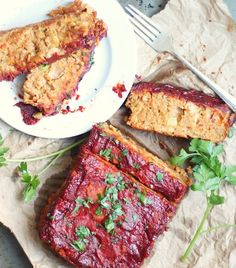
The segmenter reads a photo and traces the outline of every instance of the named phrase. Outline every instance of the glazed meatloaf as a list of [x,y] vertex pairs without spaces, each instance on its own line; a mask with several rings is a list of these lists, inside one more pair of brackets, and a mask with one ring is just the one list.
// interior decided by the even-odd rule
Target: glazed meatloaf
[[213,97],[196,90],[188,90],[168,84],[164,84],[146,83],[145,82],[134,85],[126,103],[126,105],[130,110],[130,116],[128,117],[127,124],[134,128],[151,131],[155,131],[167,135],[188,138],[197,138],[219,142],[223,141],[226,137],[231,126],[235,119],[235,114],[233,114],[226,104],[225,104],[217,97]]
[[[94,45],[94,41],[97,37],[97,23],[99,22],[96,16],[96,12],[88,8],[81,9],[77,12],[69,12],[41,22],[23,27],[10,30],[1,33],[0,44],[0,80],[13,80],[18,75],[22,73],[26,73],[38,65],[45,63],[51,63],[66,55],[71,53],[79,48],[89,48]],[[100,22],[102,34],[104,30],[103,23]]]
[[185,194],[191,181],[190,180],[183,169],[177,168],[176,170],[172,167],[140,146],[130,138],[121,133],[118,129],[114,128],[111,124],[103,123],[104,124],[95,125],[91,132],[88,141],[84,144],[85,148],[116,165],[123,171],[132,175],[141,182],[155,191],[161,193],[169,200],[179,202]]
[[42,212],[39,224],[39,228],[40,238],[62,257],[72,264],[77,267],[102,268],[109,268],[140,267],[144,260],[149,255],[154,243],[154,239],[158,237],[162,232],[166,230],[168,223],[176,211],[176,205],[165,199],[162,195],[158,194],[138,183],[131,177],[118,170],[115,166],[88,151],[83,151],[76,159],[65,185],[57,196],[52,199]]

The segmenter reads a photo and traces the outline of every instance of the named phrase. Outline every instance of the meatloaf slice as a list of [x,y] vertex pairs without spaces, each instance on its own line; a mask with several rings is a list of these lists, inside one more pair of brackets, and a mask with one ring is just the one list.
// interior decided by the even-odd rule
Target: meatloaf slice
[[130,110],[131,113],[127,121],[127,124],[135,128],[143,130],[154,131],[167,135],[188,138],[197,138],[219,142],[225,139],[231,126],[235,120],[235,116],[223,101],[217,97],[210,96],[202,92],[195,90],[188,90],[168,84],[159,84],[142,82],[133,86],[131,93],[127,100],[126,105]]
[[[71,53],[79,48],[91,48],[97,38],[97,31],[96,29],[98,21],[95,10],[94,12],[91,8],[82,8],[77,12],[69,12],[38,23],[19,28],[9,30],[1,33],[0,44],[0,80],[13,80],[18,75],[22,73],[26,73],[35,67],[41,64],[54,62],[60,58]],[[103,34],[105,28],[101,27],[101,33]]]
[[132,175],[148,187],[164,195],[169,200],[179,202],[184,196],[191,181],[190,180],[183,169],[177,168],[176,170],[156,156],[146,150],[135,142],[130,138],[121,133],[118,129],[114,128],[111,124],[103,123],[104,124],[95,125],[91,132],[88,140],[84,146],[93,153],[98,155],[118,166],[122,171]]
[[79,82],[83,77],[86,72],[90,69],[90,57],[93,52],[88,49],[81,49],[74,52],[69,56],[63,58],[51,64],[47,65],[42,65],[33,69],[27,76],[27,78],[23,85],[23,98],[25,104],[29,104],[37,108],[45,115],[50,115],[54,114],[60,110],[61,105],[65,99],[69,99],[74,93],[77,88]]
[[168,201],[161,195],[156,193],[137,182],[131,177],[118,170],[115,166],[88,151],[83,151],[75,160],[72,168],[64,186],[58,195],[53,197],[49,203],[42,212],[39,223],[39,230],[40,238],[62,257],[77,267],[102,268],[107,268],[140,267],[146,257],[149,255],[154,243],[154,239],[158,237],[162,232],[166,230],[168,223],[176,211],[176,205]]

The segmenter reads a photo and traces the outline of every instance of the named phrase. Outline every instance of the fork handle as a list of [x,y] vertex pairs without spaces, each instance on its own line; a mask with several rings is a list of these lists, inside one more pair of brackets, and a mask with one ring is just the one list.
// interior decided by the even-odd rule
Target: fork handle
[[172,53],[173,57],[174,56],[192,71],[195,75],[212,89],[227,105],[231,108],[233,112],[236,112],[236,98],[224,90],[214,82],[211,80],[205,75],[197,69],[189,62],[186,59],[179,55],[173,52]]

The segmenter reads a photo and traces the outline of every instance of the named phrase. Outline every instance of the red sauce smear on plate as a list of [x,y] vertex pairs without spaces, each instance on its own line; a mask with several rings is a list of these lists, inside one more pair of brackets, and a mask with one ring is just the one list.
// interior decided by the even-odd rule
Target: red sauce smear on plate
[[33,117],[34,114],[38,112],[40,112],[37,108],[32,106],[33,105],[26,104],[23,102],[19,102],[14,105],[18,107],[19,107],[21,111],[21,114],[23,118],[24,123],[28,125],[33,125],[37,123],[40,119],[37,119]]
[[125,84],[122,84],[118,83],[117,85],[112,88],[112,89],[118,96],[118,97],[122,98],[122,93],[127,91],[124,85]]

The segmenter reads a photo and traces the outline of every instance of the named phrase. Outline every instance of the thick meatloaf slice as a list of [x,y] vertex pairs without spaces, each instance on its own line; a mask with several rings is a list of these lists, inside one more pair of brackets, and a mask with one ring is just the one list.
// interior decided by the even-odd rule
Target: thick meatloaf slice
[[[97,37],[97,31],[96,27],[98,22],[96,15],[96,12],[89,8],[86,8],[79,12],[69,12],[41,22],[23,27],[9,30],[1,33],[0,44],[0,80],[13,80],[18,75],[22,73],[26,73],[35,67],[41,64],[54,62],[60,58],[71,53],[79,48],[89,48],[94,45],[94,41]],[[101,30],[102,34],[104,30],[102,26]]]
[[51,64],[47,65],[42,65],[33,69],[27,76],[27,78],[23,86],[23,95],[24,103],[29,104],[37,108],[45,115],[51,115],[57,113],[60,109],[63,100],[71,98],[77,88],[79,82],[83,77],[86,72],[90,69],[90,61],[93,51],[86,49],[82,49],[75,52],[74,51],[71,55],[61,59]]
[[89,150],[116,165],[124,172],[131,174],[141,182],[155,191],[161,193],[169,200],[179,202],[184,196],[191,181],[183,169],[177,168],[176,170],[156,156],[146,150],[135,142],[130,138],[121,133],[118,129],[114,128],[111,124],[103,123],[104,124],[95,125],[91,132],[88,140],[84,146]]
[[140,267],[146,257],[149,255],[154,243],[154,239],[158,237],[162,232],[166,230],[168,223],[176,211],[176,205],[166,200],[163,196],[158,194],[138,183],[131,177],[118,170],[116,167],[88,151],[83,151],[74,162],[73,166],[65,185],[59,194],[50,201],[43,211],[39,223],[39,230],[40,238],[62,257],[77,267],[102,268],[109,268]]
[[147,83],[143,82],[133,86],[132,90],[127,100],[126,105],[130,110],[130,116],[128,117],[127,124],[134,128],[151,131],[155,131],[167,135],[188,138],[197,138],[219,142],[225,139],[231,126],[235,119],[235,114],[233,114],[226,104],[225,104],[217,97],[213,97],[196,90],[188,90],[168,84],[163,84]]

